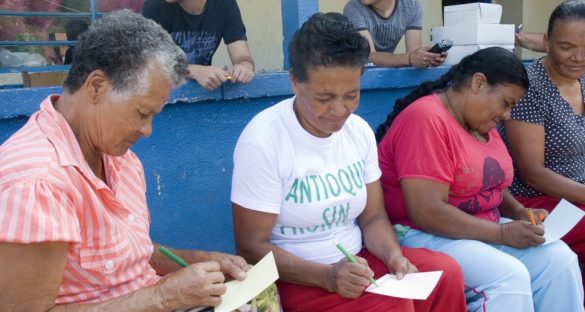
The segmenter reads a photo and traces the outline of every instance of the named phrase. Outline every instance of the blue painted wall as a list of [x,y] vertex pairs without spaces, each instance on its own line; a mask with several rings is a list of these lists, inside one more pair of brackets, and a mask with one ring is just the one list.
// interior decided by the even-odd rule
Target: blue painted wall
[[284,54],[283,61],[283,69],[288,71],[289,67],[288,57],[289,59],[288,45],[294,34],[310,16],[319,11],[317,0],[283,0],[281,3],[281,11],[283,30],[283,50]]
[[[162,113],[155,118],[153,136],[141,140],[132,149],[143,162],[147,184],[147,196],[152,218],[151,233],[153,240],[174,247],[234,252],[234,244],[231,220],[230,191],[233,149],[240,133],[250,119],[263,109],[291,95],[288,72],[259,74],[249,85],[227,85],[212,93],[206,91],[192,82],[174,92]],[[426,70],[406,68],[400,69],[369,68],[362,77],[362,91],[360,105],[356,113],[366,119],[373,128],[383,121],[397,98],[403,96],[422,81],[435,79],[449,69],[445,66]],[[8,137],[24,124],[32,112],[36,111],[41,101],[50,93],[61,93],[61,88],[15,89],[0,90],[0,142],[4,142]]]

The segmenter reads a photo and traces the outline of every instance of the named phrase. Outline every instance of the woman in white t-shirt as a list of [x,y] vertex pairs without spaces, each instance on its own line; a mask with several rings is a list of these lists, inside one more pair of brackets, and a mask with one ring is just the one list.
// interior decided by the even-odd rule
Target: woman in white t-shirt
[[[376,142],[372,130],[364,120],[353,114],[359,102],[361,73],[368,56],[369,46],[345,17],[337,13],[316,13],[295,34],[289,46],[290,75],[295,97],[283,101],[263,111],[253,118],[241,134],[235,150],[232,195],[234,226],[237,251],[251,262],[255,262],[270,251],[274,253],[280,276],[278,284],[284,311],[466,311],[462,272],[453,259],[443,254],[427,250],[400,247],[384,208],[378,163]],[[427,300],[400,299],[364,292],[372,277],[378,278],[387,273],[394,273],[400,278],[409,272],[443,270],[439,283]],[[357,263],[348,262],[333,242],[343,245],[357,259]]]

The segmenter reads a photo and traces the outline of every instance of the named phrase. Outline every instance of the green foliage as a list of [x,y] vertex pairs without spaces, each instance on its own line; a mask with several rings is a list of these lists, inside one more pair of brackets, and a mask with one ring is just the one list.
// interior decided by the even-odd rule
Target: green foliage
[[268,287],[251,301],[252,311],[255,312],[277,312],[281,311],[280,307],[280,303],[278,291],[276,285],[274,283]]

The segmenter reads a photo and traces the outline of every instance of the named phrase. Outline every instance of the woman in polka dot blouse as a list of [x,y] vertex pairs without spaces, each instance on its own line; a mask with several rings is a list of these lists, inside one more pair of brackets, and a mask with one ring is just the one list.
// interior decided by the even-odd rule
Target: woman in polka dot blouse
[[[585,74],[585,1],[565,1],[553,11],[550,17],[547,34],[544,40],[548,55],[528,67],[530,86],[526,94],[511,114],[512,119],[504,122],[505,127],[500,129],[514,160],[516,173],[510,190],[522,204],[528,207],[545,208],[551,212],[562,197],[585,209],[585,119],[584,112],[585,82],[582,78]],[[580,262],[585,262],[585,218],[562,239],[577,253]]]

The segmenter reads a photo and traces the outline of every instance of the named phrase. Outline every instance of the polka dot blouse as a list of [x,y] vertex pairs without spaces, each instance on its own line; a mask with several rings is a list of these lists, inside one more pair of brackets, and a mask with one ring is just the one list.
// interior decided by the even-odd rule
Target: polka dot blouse
[[[562,98],[559,91],[549,78],[541,62],[537,61],[527,68],[530,82],[530,88],[517,106],[511,112],[512,119],[545,126],[545,167],[563,176],[581,183],[585,183],[585,116],[575,114],[569,103]],[[519,178],[517,170],[515,170],[514,180],[510,190],[514,195],[528,197],[543,195],[534,189],[522,183]],[[583,78],[580,81],[583,98],[585,99],[585,82]],[[500,126],[500,132],[506,141],[505,134]]]

